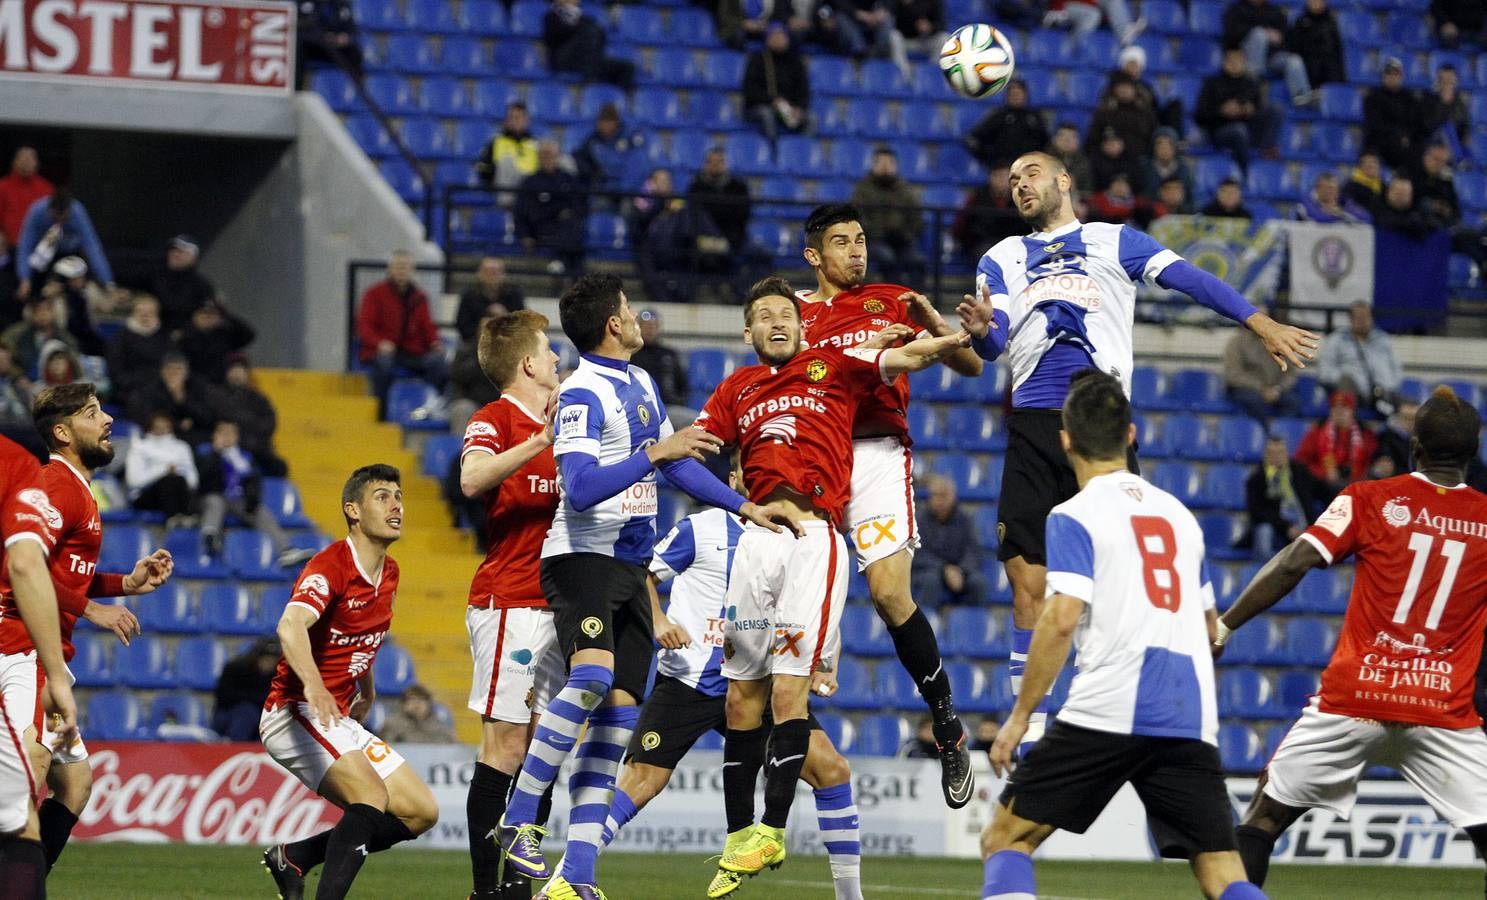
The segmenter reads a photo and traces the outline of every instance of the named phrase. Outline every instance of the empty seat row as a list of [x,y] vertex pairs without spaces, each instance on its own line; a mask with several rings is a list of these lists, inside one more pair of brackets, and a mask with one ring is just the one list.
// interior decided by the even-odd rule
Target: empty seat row
[[[144,633],[176,635],[211,634],[251,636],[272,633],[289,599],[289,588],[282,585],[269,586],[260,591],[244,584],[225,581],[211,581],[202,585],[197,596],[179,580],[173,580],[148,595],[128,598],[127,605],[137,615]],[[80,620],[77,627],[82,631],[95,630],[96,626],[85,620]]]

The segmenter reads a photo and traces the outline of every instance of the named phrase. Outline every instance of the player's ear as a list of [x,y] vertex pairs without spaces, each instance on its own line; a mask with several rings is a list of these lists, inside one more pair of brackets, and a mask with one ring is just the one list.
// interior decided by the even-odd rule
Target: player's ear
[[813,267],[819,266],[821,262],[821,257],[819,252],[813,248],[807,246],[803,252],[803,257],[808,264]]
[[1127,433],[1125,443],[1128,448],[1136,443],[1136,436],[1137,432],[1135,423],[1128,423]]
[[1061,446],[1066,455],[1070,454],[1072,447],[1072,443],[1066,430],[1060,429],[1059,433]]

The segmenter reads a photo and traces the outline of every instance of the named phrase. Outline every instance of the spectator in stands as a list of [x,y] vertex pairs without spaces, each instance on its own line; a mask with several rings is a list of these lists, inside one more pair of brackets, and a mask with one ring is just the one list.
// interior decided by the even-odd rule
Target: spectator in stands
[[892,0],[895,19],[895,30],[905,44],[907,51],[919,56],[937,57],[941,47],[947,38],[945,6],[943,0]]
[[18,282],[15,271],[14,253],[11,246],[0,232],[0,330],[19,320],[20,308],[16,296]]
[[227,661],[218,677],[214,693],[215,705],[211,721],[212,729],[229,741],[254,741],[259,739],[258,724],[282,650],[276,638],[265,636],[258,638],[241,654]]
[[873,151],[870,172],[854,185],[851,201],[861,212],[863,229],[872,243],[872,258],[882,277],[891,282],[917,285],[923,279],[925,260],[918,246],[923,230],[924,219],[919,189],[900,176],[897,155],[890,146],[880,145]]
[[1368,89],[1364,96],[1363,146],[1378,152],[1385,163],[1396,169],[1413,165],[1420,151],[1423,126],[1421,115],[1423,105],[1417,92],[1404,88],[1404,67],[1400,58],[1391,56],[1384,61],[1380,84]]
[[1444,143],[1433,143],[1425,148],[1418,165],[1410,177],[1416,204],[1428,221],[1437,227],[1450,229],[1460,224],[1462,219],[1461,208],[1455,186],[1451,164],[1450,150]]
[[1436,73],[1432,91],[1423,97],[1422,122],[1422,131],[1427,141],[1436,141],[1444,143],[1450,148],[1453,158],[1462,159],[1467,157],[1471,130],[1470,116],[1466,99],[1459,90],[1459,76],[1455,67],[1449,63],[1441,65]]
[[[1134,79],[1138,98],[1143,102],[1149,104],[1156,113],[1159,124],[1180,133],[1185,126],[1184,102],[1176,96],[1163,102],[1157,95],[1153,87],[1145,78],[1147,54],[1144,48],[1134,43],[1122,48],[1118,56],[1117,69]],[[1108,80],[1101,101],[1110,93],[1111,86]]]
[[576,175],[559,166],[560,148],[555,140],[545,139],[539,143],[537,171],[522,181],[514,209],[515,233],[527,255],[540,254],[549,257],[548,271],[554,274],[580,270],[583,265],[588,216],[588,196]]
[[34,454],[45,458],[45,447],[36,431],[31,413],[34,386],[31,380],[14,362],[13,356],[9,348],[0,342],[0,434],[23,445]]
[[968,194],[957,216],[952,230],[963,259],[974,266],[985,251],[1005,237],[1027,233],[1027,228],[1013,202],[1009,180],[1009,171],[1005,166],[989,170],[986,184],[979,186]]
[[38,201],[50,196],[54,189],[52,183],[39,173],[39,157],[34,147],[23,145],[16,149],[9,174],[0,179],[0,228],[8,247],[19,247],[23,224],[28,211]]
[[916,725],[915,735],[903,744],[898,750],[897,757],[909,759],[937,759],[939,755],[938,748],[933,735],[933,721],[931,716],[925,715],[920,718]]
[[1106,95],[1102,98],[1091,120],[1085,149],[1092,157],[1098,154],[1097,143],[1109,129],[1121,136],[1125,146],[1134,157],[1141,158],[1148,156],[1152,151],[1153,136],[1158,126],[1156,110],[1150,99],[1138,94],[1138,82],[1124,71],[1117,69],[1110,76]]
[[636,68],[631,61],[605,56],[608,36],[597,20],[583,12],[579,0],[554,0],[544,17],[542,38],[550,68],[556,72],[574,72],[585,78],[614,84],[627,91],[633,88]]
[[[1051,143],[1045,148],[1048,153],[1061,161],[1073,179],[1076,194],[1092,190],[1093,177],[1090,160],[1082,150],[1078,127],[1073,122],[1063,121],[1056,127]],[[991,167],[990,171],[995,171],[999,168],[1005,171],[1007,167],[1004,165],[999,167]]]
[[1156,197],[1157,203],[1166,214],[1173,215],[1190,215],[1195,211],[1185,185],[1182,179],[1177,177],[1172,177],[1163,180],[1158,188]]
[[126,400],[126,412],[131,420],[144,427],[155,414],[162,412],[170,416],[177,434],[193,446],[209,439],[216,420],[216,408],[211,401],[209,389],[203,382],[192,375],[186,357],[173,349],[162,360],[156,379],[133,392]]
[[54,262],[68,256],[78,255],[85,259],[98,280],[110,289],[114,288],[113,273],[101,242],[83,205],[65,189],[57,189],[48,197],[35,201],[25,215],[16,249],[17,295],[24,300],[33,289],[39,289]]
[[190,323],[181,333],[179,344],[190,365],[192,372],[209,384],[224,383],[230,355],[250,345],[255,337],[255,331],[246,321],[234,315],[216,300],[209,300],[191,313]]
[[1361,403],[1363,408],[1387,413],[1392,411],[1398,400],[1398,390],[1403,378],[1401,365],[1396,355],[1389,335],[1375,326],[1371,302],[1359,300],[1349,305],[1349,326],[1334,331],[1324,338],[1316,359],[1318,380],[1328,389],[1352,397],[1354,410]]
[[386,279],[375,284],[363,294],[357,316],[357,335],[360,346],[359,358],[362,365],[370,367],[373,389],[379,403],[379,418],[385,418],[387,394],[398,368],[411,371],[441,390],[447,380],[448,368],[439,334],[431,316],[428,297],[415,281],[413,257],[407,251],[397,250],[389,259]]
[[628,199],[622,213],[633,245],[639,250],[643,243],[650,224],[661,214],[668,204],[677,199],[672,175],[669,169],[662,167],[652,170],[638,193]]
[[1370,468],[1370,477],[1376,479],[1386,478],[1413,471],[1411,443],[1414,432],[1415,419],[1419,409],[1419,403],[1411,399],[1402,397],[1394,410],[1386,419],[1384,424],[1377,432],[1378,445]]
[[1152,220],[1166,214],[1166,210],[1158,205],[1136,195],[1131,184],[1131,179],[1125,172],[1117,172],[1104,189],[1091,195],[1089,199],[1089,216],[1092,220],[1120,224],[1130,223],[1140,228],[1146,228]]
[[[964,138],[969,151],[987,168],[1007,167],[1018,157],[1026,153],[1043,149],[1050,141],[1044,114],[1031,106],[1027,83],[1020,78],[1013,78],[1006,88],[1004,105],[987,113]],[[1088,189],[1088,184],[1082,184],[1081,188]]]
[[726,0],[717,4],[715,12],[719,36],[730,46],[740,50],[746,42],[764,39],[771,24],[780,24],[787,28],[794,44],[804,41],[812,30],[814,0],[763,0],[745,3],[738,0]]
[[158,298],[161,319],[164,331],[174,339],[189,325],[194,310],[217,297],[216,287],[198,269],[199,247],[194,238],[184,233],[172,238],[167,244],[163,262],[154,268],[137,275],[128,275],[122,280],[126,286],[149,293]]
[[[507,106],[500,130],[485,144],[475,162],[476,174],[481,184],[504,189],[516,188],[525,177],[534,173],[538,167],[538,154],[537,141],[530,128],[530,117],[526,103],[514,100]],[[509,206],[514,200],[509,194],[501,194],[498,198],[502,205]]]
[[1044,27],[1070,27],[1072,40],[1079,41],[1098,28],[1103,18],[1108,20],[1111,32],[1116,35],[1122,46],[1130,45],[1145,27],[1144,19],[1132,20],[1126,0],[1051,0],[1048,11],[1043,20]]
[[221,419],[214,426],[210,443],[202,446],[197,452],[195,462],[199,477],[200,529],[208,551],[214,558],[221,555],[225,520],[229,512],[269,538],[280,567],[294,567],[313,557],[315,551],[292,547],[273,511],[260,502],[263,474],[251,453],[241,445],[238,423],[230,419]]
[[1445,47],[1454,47],[1463,42],[1473,43],[1487,47],[1487,7],[1479,0],[1431,0],[1430,11],[1438,36]]
[[1356,165],[1350,172],[1347,184],[1342,188],[1342,198],[1367,212],[1371,217],[1375,215],[1383,204],[1383,186],[1381,163],[1379,156],[1376,152],[1365,149],[1360,155]]
[[1369,224],[1373,219],[1368,211],[1342,196],[1336,176],[1330,172],[1323,172],[1316,177],[1311,195],[1301,200],[1295,208],[1294,219],[1322,224],[1340,223],[1345,224]]
[[[590,192],[614,193],[633,188],[638,182],[644,159],[645,136],[641,132],[625,130],[618,108],[612,103],[605,103],[598,112],[594,129],[574,155],[578,178]],[[617,209],[619,196],[594,196],[591,201],[607,210]]]
[[1336,14],[1328,5],[1328,0],[1306,0],[1305,8],[1297,14],[1286,33],[1285,49],[1302,60],[1310,87],[1314,90],[1327,83],[1345,83],[1347,79],[1342,38]]
[[476,340],[481,321],[489,316],[503,316],[511,312],[525,308],[525,297],[520,287],[508,280],[504,260],[497,256],[487,255],[481,257],[477,268],[475,280],[460,293],[456,317],[456,329],[462,341]]
[[1356,417],[1357,398],[1350,391],[1338,390],[1332,394],[1328,418],[1308,428],[1296,450],[1296,460],[1306,467],[1317,483],[1318,502],[1324,504],[1350,483],[1366,478],[1377,444],[1373,433],[1359,424]]
[[1314,99],[1306,65],[1301,56],[1289,49],[1286,40],[1287,23],[1285,11],[1268,0],[1233,0],[1223,15],[1222,43],[1226,50],[1238,48],[1246,55],[1249,72],[1259,75],[1278,74],[1284,77],[1288,94],[1294,105],[1311,105]]
[[1166,180],[1174,178],[1182,182],[1185,199],[1194,195],[1194,185],[1192,172],[1187,160],[1179,154],[1179,133],[1171,128],[1159,127],[1154,134],[1151,156],[1143,161],[1143,177],[1140,183],[1140,192],[1148,197],[1157,195],[1161,185]]
[[108,341],[106,352],[108,368],[116,400],[128,397],[154,379],[159,371],[162,360],[173,347],[172,339],[162,328],[159,301],[151,295],[141,294],[133,298],[130,314],[121,327]]
[[989,752],[993,744],[1000,725],[994,718],[984,717],[978,721],[970,740],[970,748],[974,751]]
[[214,388],[211,392],[214,411],[219,418],[232,418],[238,425],[241,444],[251,453],[262,474],[267,477],[284,477],[287,473],[287,465],[274,450],[273,438],[277,425],[277,416],[271,401],[254,386],[250,362],[246,355],[239,353],[229,357],[225,383]]
[[[460,341],[451,363],[449,387],[450,397],[448,416],[451,430],[462,435],[471,415],[486,404],[498,400],[502,393],[485,375],[478,362],[478,330],[475,335]],[[487,322],[507,314],[485,316],[476,326],[482,326]],[[483,510],[483,502],[475,504],[478,508]]]
[[773,21],[767,29],[764,45],[750,54],[744,72],[742,86],[745,115],[757,125],[768,140],[775,142],[781,130],[792,133],[806,131],[809,127],[810,85],[808,68],[802,55],[794,45],[787,26]]
[[886,0],[820,0],[817,6],[817,18],[821,42],[839,53],[858,59],[874,56],[887,57],[894,51],[894,19]]
[[131,505],[138,510],[159,511],[167,516],[167,527],[178,527],[191,515],[195,508],[198,474],[190,445],[176,435],[171,414],[162,410],[146,416],[146,430],[130,441],[125,466],[125,482]]
[[1201,210],[1201,215],[1215,217],[1252,219],[1253,214],[1243,203],[1242,189],[1238,180],[1233,178],[1226,178],[1218,187],[1214,199]]
[[659,315],[654,309],[642,309],[638,317],[644,344],[630,359],[633,364],[646,370],[656,382],[674,428],[685,427],[695,420],[697,413],[690,405],[688,376],[686,362],[681,353],[662,341],[662,323]]
[[1278,546],[1283,546],[1298,537],[1312,518],[1314,510],[1313,477],[1304,465],[1290,458],[1284,437],[1272,434],[1265,443],[1262,460],[1248,476],[1245,487],[1247,530],[1236,546],[1253,548],[1255,559],[1269,560]]
[[947,603],[980,607],[986,603],[989,590],[982,568],[980,538],[969,514],[959,506],[955,483],[944,476],[932,475],[927,479],[929,491],[928,514],[919,520],[920,545],[914,556],[912,567],[912,590],[917,602],[931,609]]
[[1118,131],[1107,126],[1100,135],[1095,151],[1091,156],[1092,182],[1090,189],[1096,191],[1104,191],[1117,175],[1124,175],[1129,183],[1139,169],[1139,161],[1127,146],[1124,139]]
[[1242,169],[1247,170],[1250,158],[1256,149],[1268,157],[1276,156],[1276,141],[1281,121],[1280,111],[1266,104],[1263,86],[1249,71],[1245,51],[1231,47],[1224,52],[1221,71],[1205,79],[1201,88],[1193,118],[1215,145],[1228,151]]
[[1228,339],[1223,352],[1223,375],[1229,400],[1251,417],[1266,425],[1274,418],[1299,415],[1299,404],[1294,391],[1298,375],[1294,368],[1280,369],[1262,343],[1252,332],[1240,328]]
[[1386,228],[1418,240],[1440,229],[1441,225],[1427,216],[1416,202],[1412,180],[1405,176],[1396,174],[1389,182],[1384,195],[1384,202],[1374,215],[1374,225],[1378,228]]
[[299,0],[297,33],[299,49],[297,85],[303,90],[306,86],[308,67],[304,64],[309,61],[323,61],[347,70],[357,81],[363,77],[363,56],[359,43],[359,35],[350,0]]
[[100,293],[96,301],[94,295],[95,287],[89,282],[86,262],[79,256],[67,256],[56,262],[42,293],[56,298],[65,328],[76,339],[80,353],[92,356],[101,356],[106,352],[104,342],[94,329],[92,322],[92,306],[103,299]]
[[421,684],[414,683],[407,687],[399,699],[398,707],[388,713],[379,731],[380,736],[387,741],[402,744],[431,744],[454,743],[456,739],[451,723],[442,719],[436,714],[432,694]]
[[44,292],[27,303],[23,312],[23,320],[7,328],[0,336],[0,342],[10,349],[17,365],[30,376],[35,377],[40,373],[43,347],[52,341],[59,341],[68,346],[76,348],[76,340],[63,328],[58,319],[58,300],[55,295]]
[[38,387],[43,388],[76,382],[82,378],[82,366],[77,350],[60,340],[50,340],[42,347],[40,369],[38,379]]
[[706,152],[702,167],[687,189],[686,200],[704,211],[729,245],[729,253],[736,261],[747,255],[752,255],[747,236],[747,227],[751,216],[752,204],[749,186],[745,181],[733,175],[729,169],[726,153],[721,147],[713,147]]

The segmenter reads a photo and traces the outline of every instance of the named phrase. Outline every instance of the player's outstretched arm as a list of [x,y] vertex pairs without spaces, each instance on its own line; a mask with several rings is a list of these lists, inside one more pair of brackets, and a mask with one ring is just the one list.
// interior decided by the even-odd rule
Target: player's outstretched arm
[[1322,341],[1319,335],[1299,327],[1281,324],[1262,312],[1256,312],[1244,321],[1246,326],[1259,337],[1269,353],[1283,371],[1287,370],[1288,364],[1305,369],[1306,363],[1315,359]]
[[1159,286],[1187,294],[1198,303],[1250,328],[1260,339],[1283,371],[1290,365],[1302,368],[1315,357],[1321,341],[1319,336],[1304,329],[1280,324],[1264,313],[1259,311],[1232,287],[1220,279],[1182,259],[1176,259],[1164,268],[1155,278]]
[[883,351],[879,364],[885,378],[895,378],[900,374],[920,371],[969,347],[971,335],[963,329],[944,336],[918,339],[904,346]]
[[308,631],[317,619],[316,613],[304,606],[291,604],[283,613],[276,630],[286,662],[304,686],[304,695],[319,724],[328,727],[342,718],[335,700],[325,687],[312,653]]
[[[899,300],[909,304],[911,317],[925,328],[931,336],[941,337],[953,334],[955,329],[945,322],[944,318],[925,295],[911,291],[899,296]],[[968,346],[959,348],[942,360],[947,367],[960,374],[970,377],[979,377],[983,370],[983,362],[980,356]]]
[[1223,646],[1230,634],[1250,620],[1270,609],[1291,591],[1310,570],[1326,566],[1327,562],[1315,546],[1304,536],[1295,540],[1264,565],[1242,592],[1234,604],[1218,619],[1213,649],[1215,657],[1221,655]]
[[1055,593],[1047,601],[1035,627],[1020,691],[1013,709],[1007,720],[1000,728],[990,753],[993,770],[999,777],[1012,769],[1013,756],[1021,742],[1032,714],[1052,687],[1070,652],[1074,633],[1085,607],[1084,601],[1070,595]]

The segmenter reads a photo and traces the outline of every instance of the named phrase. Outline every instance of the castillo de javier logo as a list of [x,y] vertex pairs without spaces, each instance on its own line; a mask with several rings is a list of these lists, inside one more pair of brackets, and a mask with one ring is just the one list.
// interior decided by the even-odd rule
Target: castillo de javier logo
[[829,369],[825,362],[819,359],[815,359],[810,362],[807,367],[806,372],[809,381],[816,383],[821,381],[826,378],[829,373]]
[[1386,523],[1396,528],[1408,526],[1414,518],[1411,511],[1405,503],[1406,497],[1400,496],[1388,500],[1382,508],[1382,515]]

